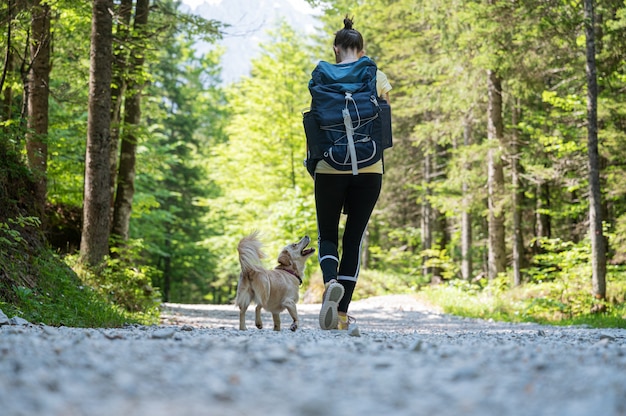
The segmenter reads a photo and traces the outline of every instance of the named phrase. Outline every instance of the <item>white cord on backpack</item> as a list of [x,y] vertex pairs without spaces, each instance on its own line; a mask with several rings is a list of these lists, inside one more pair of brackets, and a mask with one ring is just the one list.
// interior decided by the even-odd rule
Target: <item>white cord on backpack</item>
[[348,102],[352,102],[354,106],[357,118],[357,125],[352,128],[357,129],[361,127],[361,120],[359,110],[355,100],[354,99],[351,92],[346,92],[345,95],[345,109],[348,109]]
[[358,164],[354,142],[353,133],[354,135],[354,129],[349,111],[346,107],[342,112],[348,143],[348,147],[350,155],[352,170],[352,175],[358,175]]

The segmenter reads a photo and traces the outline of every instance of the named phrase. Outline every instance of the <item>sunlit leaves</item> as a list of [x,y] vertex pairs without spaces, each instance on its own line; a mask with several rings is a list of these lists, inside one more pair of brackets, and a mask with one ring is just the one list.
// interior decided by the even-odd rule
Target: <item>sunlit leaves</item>
[[[282,23],[272,34],[273,42],[264,46],[262,54],[253,61],[251,76],[244,78],[228,90],[228,103],[233,113],[226,130],[228,142],[214,148],[212,155],[213,167],[211,177],[221,190],[222,196],[211,203],[223,216],[220,222],[224,222],[224,241],[233,241],[255,230],[260,230],[264,235],[268,253],[276,252],[283,245],[304,235],[314,233],[314,208],[312,202],[312,181],[305,169],[302,162],[305,157],[305,143],[301,112],[309,106],[310,96],[307,87],[312,68],[311,59],[306,52],[302,34]],[[232,271],[236,266],[235,259],[231,256],[232,261],[223,272]],[[215,241],[214,243],[232,252],[232,246]]]

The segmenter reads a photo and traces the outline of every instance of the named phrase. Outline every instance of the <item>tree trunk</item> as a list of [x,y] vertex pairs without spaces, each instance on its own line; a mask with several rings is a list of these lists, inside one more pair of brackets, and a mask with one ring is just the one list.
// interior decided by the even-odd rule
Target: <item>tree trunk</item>
[[137,142],[139,137],[138,130],[141,117],[141,92],[144,84],[141,73],[144,62],[145,51],[140,46],[145,38],[144,29],[148,20],[149,6],[149,0],[137,0],[136,11],[133,30],[135,34],[135,46],[131,53],[131,63],[130,72],[131,76],[128,83],[128,89],[125,99],[125,113],[120,155],[118,181],[114,209],[112,233],[123,241],[128,240],[130,220],[134,190]]
[[27,155],[29,166],[34,175],[36,188],[35,193],[36,209],[44,227],[45,225],[45,206],[47,191],[47,160],[48,148],[47,144],[48,124],[48,106],[50,62],[50,7],[46,4],[42,4],[40,0],[35,0],[31,10],[32,18],[31,22],[32,40],[30,46],[31,63],[28,80],[28,109],[26,143]]
[[112,63],[112,17],[110,11],[113,7],[113,0],[93,0],[90,63],[89,98],[84,194],[83,223],[80,250],[80,261],[90,266],[95,266],[100,264],[108,252],[109,229],[110,223],[109,217],[111,200],[109,155],[111,147],[110,140],[110,126]]
[[488,140],[490,144],[488,154],[488,199],[489,221],[488,256],[488,278],[492,279],[506,270],[506,257],[504,223],[504,178],[502,158],[503,125],[502,112],[502,94],[501,81],[494,71],[489,70],[488,75]]
[[171,294],[171,281],[172,277],[171,264],[171,239],[170,235],[169,230],[167,230],[165,240],[165,253],[162,258],[164,263],[163,266],[163,290],[162,294],[164,302],[169,302]]
[[[10,85],[4,86],[6,76],[8,72],[13,71],[14,67],[13,60],[14,60],[12,51],[8,50],[5,56],[4,61],[4,67],[2,73],[2,79],[0,79],[0,90],[2,93],[2,101],[0,105],[0,121],[8,121],[12,116],[13,95],[13,91]],[[12,41],[8,40],[8,48],[11,48],[10,42]],[[7,129],[4,125],[2,129]]]
[[538,238],[551,238],[551,221],[548,212],[550,209],[550,185],[543,181],[536,186],[536,225],[535,236]]
[[514,235],[513,246],[513,282],[514,286],[519,286],[522,282],[522,275],[524,251],[522,220],[523,191],[520,178],[520,165],[519,136],[517,126],[519,120],[520,112],[519,102],[518,100],[512,111],[512,117],[513,133],[511,147],[511,167],[513,194],[513,231]]
[[587,97],[587,116],[589,175],[589,185],[590,205],[589,210],[591,247],[592,251],[592,279],[593,295],[599,299],[604,299],[606,295],[606,249],[602,226],[602,205],[600,183],[600,161],[598,147],[597,102],[598,92],[595,53],[595,32],[594,4],[593,0],[584,0],[585,17],[586,51]]
[[[470,280],[472,276],[472,224],[470,210],[470,196],[467,182],[464,180],[462,184],[463,202],[461,217],[461,275],[464,280]],[[471,143],[472,131],[471,124],[471,120],[466,118],[464,121],[464,132],[463,136],[464,146],[468,147]],[[465,169],[469,170],[469,164],[466,164]]]
[[6,78],[10,71],[13,71],[14,61],[13,55],[12,38],[12,25],[15,13],[14,0],[8,0],[7,10],[6,51],[3,61],[3,68],[0,75],[0,92],[4,92],[0,109],[0,120],[7,121],[12,117],[12,88],[8,84],[5,89]]
[[[434,217],[433,226],[433,230],[435,237],[435,247],[438,251],[440,253],[448,246],[449,240],[447,224],[447,220],[444,214],[440,210],[436,209],[433,212]],[[439,265],[439,261],[432,269],[432,273],[433,277],[431,281],[438,283],[443,281],[443,269]]]
[[[425,152],[423,162],[423,174],[425,189],[425,194],[422,201],[421,224],[421,228],[422,250],[425,252],[432,248],[433,234],[432,206],[429,199],[431,186],[430,182],[431,178],[431,161],[432,155]],[[430,256],[429,254],[422,254],[422,261],[423,265],[422,267],[424,279],[428,279],[432,278],[432,271],[428,264]]]
[[[437,208],[431,209],[432,221],[433,247],[440,253],[447,247],[450,239],[449,236],[447,220],[445,214]],[[446,167],[448,163],[448,147],[436,143],[435,148],[436,152],[433,158],[433,167],[429,181],[433,186],[435,182],[445,180]],[[443,270],[438,261],[431,271],[433,276],[432,281],[437,282],[443,281]],[[432,191],[428,193],[433,194]]]
[[[112,71],[111,102],[112,100],[111,113],[111,127],[110,182],[111,202],[115,197],[115,191],[117,174],[119,151],[119,141],[121,117],[121,112],[123,97],[126,90],[126,75],[128,56],[130,26],[130,22],[132,13],[132,0],[121,0],[117,15],[116,46],[114,51],[114,55]],[[113,206],[111,213],[113,217]]]

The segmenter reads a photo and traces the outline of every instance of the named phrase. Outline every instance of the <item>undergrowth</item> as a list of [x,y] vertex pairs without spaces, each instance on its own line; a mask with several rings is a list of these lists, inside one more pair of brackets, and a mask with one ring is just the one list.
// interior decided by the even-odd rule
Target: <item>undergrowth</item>
[[523,285],[512,287],[512,276],[504,274],[490,281],[484,278],[470,282],[458,279],[449,280],[439,285],[426,287],[421,292],[421,296],[428,301],[442,308],[444,312],[461,316],[517,322],[532,322],[557,325],[588,325],[594,327],[613,327],[626,328],[626,307],[624,303],[626,295],[626,267],[618,265],[608,265],[606,277],[606,299],[602,300],[595,299],[592,294],[590,241],[577,243],[569,242],[558,239],[542,239],[532,242],[540,252],[533,256],[530,266],[524,269]]
[[[581,292],[571,293],[571,299],[565,302],[550,295],[554,290],[554,285],[543,283],[528,284],[524,286],[503,291],[492,290],[494,285],[498,285],[502,282],[491,282],[484,287],[460,281],[455,281],[445,284],[424,288],[420,293],[420,297],[439,307],[446,313],[460,316],[511,322],[531,322],[555,325],[587,325],[593,327],[601,327],[626,328],[626,307],[623,302],[605,301],[606,310],[602,312],[592,312],[593,305],[600,302],[593,299],[590,292]],[[610,286],[609,293],[623,292],[626,287],[622,284]],[[585,310],[580,308],[581,303],[590,307]]]
[[[38,223],[30,218],[19,218],[0,223],[0,304],[0,308],[8,317],[17,316],[35,324],[43,323],[54,326],[91,327],[117,327],[130,323],[152,324],[158,322],[158,293],[142,284],[146,279],[136,277],[142,272],[121,265],[121,261],[114,262],[109,261],[102,278],[98,277],[77,267],[78,274],[62,259],[38,240],[37,233]],[[71,266],[77,266],[70,259]]]
[[419,293],[428,301],[441,307],[444,312],[461,316],[516,322],[532,322],[556,325],[588,325],[594,327],[607,327],[626,328],[626,307],[624,300],[626,293],[626,271],[623,267],[609,266],[607,273],[607,288],[606,299],[602,300],[595,299],[592,295],[590,266],[576,259],[575,263],[568,263],[571,267],[564,267],[563,263],[550,271],[541,273],[542,279],[530,278],[518,287],[511,287],[511,277],[504,274],[491,281],[480,280],[473,282],[453,280],[440,285],[425,288]]
[[[8,317],[17,316],[35,324],[41,323],[53,326],[92,327],[117,327],[129,323],[140,323],[143,319],[110,302],[90,286],[81,281],[75,273],[55,254],[49,250],[43,249],[28,258],[28,266],[24,268],[25,262],[2,263],[6,266],[3,271],[4,277],[0,282],[0,308]],[[26,272],[32,278],[28,279],[18,278]]]
[[[43,323],[55,326],[61,325],[79,327],[110,327],[121,326],[127,323],[156,323],[158,319],[158,293],[145,284],[147,271],[133,268],[131,257],[118,255],[116,261],[109,261],[99,273],[78,270],[78,274],[61,258],[47,246],[45,238],[41,230],[40,213],[35,208],[36,184],[23,158],[23,153],[15,141],[9,140],[7,136],[0,135],[0,309],[9,317],[17,316],[35,324]],[[127,252],[133,256],[137,251],[131,247]]]
[[141,244],[137,241],[130,241],[121,249],[113,249],[113,257],[107,257],[102,265],[97,268],[86,268],[78,260],[78,255],[67,256],[65,260],[79,276],[80,280],[91,287],[111,304],[121,308],[136,319],[144,323],[154,323],[158,321],[159,315],[159,306],[161,302],[161,293],[151,285],[152,278],[159,272],[152,268],[141,264],[139,257],[141,252]]

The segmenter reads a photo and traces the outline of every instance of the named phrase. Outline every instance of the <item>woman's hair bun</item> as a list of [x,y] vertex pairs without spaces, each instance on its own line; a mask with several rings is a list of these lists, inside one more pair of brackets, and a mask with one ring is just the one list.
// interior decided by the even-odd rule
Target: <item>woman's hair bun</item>
[[353,19],[346,15],[343,21],[344,23],[344,28],[335,33],[335,39],[333,45],[346,49],[355,49],[359,52],[363,50],[363,37],[357,30],[353,28]]
[[346,16],[343,21],[344,25],[344,29],[348,30],[352,30],[353,28],[353,23],[352,19],[347,16]]

